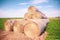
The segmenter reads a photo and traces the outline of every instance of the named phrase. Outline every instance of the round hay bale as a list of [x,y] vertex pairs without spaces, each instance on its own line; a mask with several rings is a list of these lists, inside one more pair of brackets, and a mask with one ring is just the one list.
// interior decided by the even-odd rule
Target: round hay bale
[[22,33],[23,32],[23,28],[24,26],[20,23],[22,22],[16,21],[15,22],[13,27],[13,31],[17,33],[18,31],[18,33],[21,32]]
[[[32,19],[28,21],[28,22],[24,27],[24,32],[28,37],[33,38],[34,38],[40,35],[44,30],[46,26],[47,22],[47,20],[45,19]],[[46,22],[45,23],[45,21],[46,21]]]
[[23,19],[21,20],[16,20],[13,27],[13,31],[17,33],[20,33],[18,32],[23,33],[24,31],[24,26],[27,22],[27,21]]
[[36,12],[29,12],[25,14],[24,19],[41,19],[42,17],[42,15],[40,13]]
[[12,31],[13,29],[13,25],[15,21],[16,20],[9,19],[11,20],[6,20],[4,24],[5,30],[6,31]]
[[30,6],[28,9],[28,11],[32,12],[37,10],[38,9],[34,6]]
[[34,6],[30,6],[28,9],[28,11],[24,16],[25,19],[47,19],[46,15],[44,14],[35,7]]

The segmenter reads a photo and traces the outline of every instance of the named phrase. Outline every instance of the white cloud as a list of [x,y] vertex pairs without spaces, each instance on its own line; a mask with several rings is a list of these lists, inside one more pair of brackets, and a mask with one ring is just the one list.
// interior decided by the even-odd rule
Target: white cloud
[[40,4],[38,3],[48,2],[48,0],[32,0],[32,2],[31,0],[32,4]]
[[53,8],[55,6],[51,5],[46,5],[44,6],[35,6],[38,8],[46,8],[44,7],[49,8]]
[[26,2],[22,2],[24,3],[20,3],[17,5],[27,5],[29,3]]
[[48,0],[31,0],[28,2],[24,2],[17,4],[20,5],[25,5],[29,4],[30,5],[35,4],[33,5],[41,3],[48,2]]
[[4,17],[3,18],[9,17],[7,18],[14,17],[23,17],[24,15],[27,11],[27,9],[25,7],[24,9],[16,10],[11,9],[13,10],[0,10],[0,18]]
[[48,9],[41,12],[45,13],[48,17],[58,17],[59,16],[60,18],[60,10],[52,9]]
[[50,8],[55,7],[51,5],[48,5],[44,7],[49,7]]

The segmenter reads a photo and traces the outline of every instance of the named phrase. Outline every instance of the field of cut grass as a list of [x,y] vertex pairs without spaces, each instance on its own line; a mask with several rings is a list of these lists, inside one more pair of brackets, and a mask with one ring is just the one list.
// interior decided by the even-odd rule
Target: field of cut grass
[[[46,31],[48,32],[48,36],[47,36],[46,40],[60,40],[60,18],[50,18],[50,21],[47,26]],[[4,24],[5,20],[10,19],[8,18],[0,18],[0,29],[3,30],[4,30]]]

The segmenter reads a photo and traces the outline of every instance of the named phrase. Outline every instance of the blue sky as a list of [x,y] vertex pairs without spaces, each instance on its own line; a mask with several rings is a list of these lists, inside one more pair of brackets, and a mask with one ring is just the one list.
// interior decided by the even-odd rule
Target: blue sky
[[60,16],[60,7],[59,3],[60,5],[60,0],[0,0],[0,18],[3,17],[23,17],[24,15],[27,11],[28,7],[32,5],[36,7],[43,13],[47,16],[50,17],[55,17]]

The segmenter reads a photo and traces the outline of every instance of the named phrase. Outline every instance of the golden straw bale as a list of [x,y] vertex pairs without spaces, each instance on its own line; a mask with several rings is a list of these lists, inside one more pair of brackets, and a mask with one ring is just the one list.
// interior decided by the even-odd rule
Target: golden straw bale
[[9,19],[11,20],[6,20],[4,24],[5,30],[6,31],[12,31],[13,29],[13,27],[15,20]]
[[43,19],[43,21],[39,19],[32,19],[28,21],[28,22],[24,27],[24,32],[28,37],[33,38],[34,38],[40,35],[44,30],[46,26],[47,22],[44,22],[48,20]]

